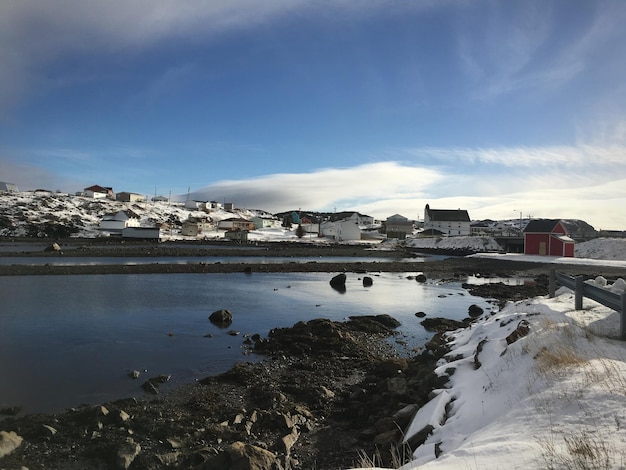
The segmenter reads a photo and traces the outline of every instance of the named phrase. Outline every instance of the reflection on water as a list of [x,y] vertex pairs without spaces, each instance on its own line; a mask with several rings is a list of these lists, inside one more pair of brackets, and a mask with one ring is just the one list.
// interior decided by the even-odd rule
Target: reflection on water
[[[329,287],[330,274],[321,273],[256,273],[252,274],[211,274],[40,276],[0,277],[0,358],[0,407],[22,404],[27,412],[58,410],[83,403],[97,403],[142,394],[140,384],[149,377],[161,374],[172,374],[173,383],[187,382],[226,370],[239,360],[256,360],[255,355],[247,356],[242,335],[258,333],[265,337],[271,328],[289,326],[299,321],[322,317],[340,321],[352,315],[389,314],[401,322],[401,338],[411,347],[423,344],[432,335],[423,329],[415,313],[422,310],[429,316],[443,316],[460,319],[466,316],[469,305],[475,303],[489,311],[488,302],[471,296],[459,286],[424,284],[408,279],[408,274],[395,273],[372,275],[373,285],[365,288],[359,274],[348,274],[345,293],[341,294]],[[233,312],[233,322],[229,329],[221,329],[207,320],[211,312],[224,308]],[[136,382],[126,376],[130,370],[146,371]],[[241,331],[241,336],[228,335],[230,329]]]

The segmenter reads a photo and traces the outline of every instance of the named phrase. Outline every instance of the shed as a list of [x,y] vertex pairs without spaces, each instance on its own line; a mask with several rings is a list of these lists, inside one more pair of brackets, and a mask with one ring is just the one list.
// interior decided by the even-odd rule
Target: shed
[[562,220],[558,219],[536,219],[529,222],[524,230],[524,254],[548,256],[573,257],[574,253],[575,243],[566,230]]

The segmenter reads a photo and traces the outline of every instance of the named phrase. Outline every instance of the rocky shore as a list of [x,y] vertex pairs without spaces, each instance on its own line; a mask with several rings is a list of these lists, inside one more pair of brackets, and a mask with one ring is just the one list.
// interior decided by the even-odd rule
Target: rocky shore
[[[468,319],[459,323],[428,317],[424,326],[433,331],[433,339],[409,358],[398,353],[392,345],[397,321],[386,315],[352,317],[344,322],[316,319],[271,331],[267,338],[256,336],[245,339],[250,350],[264,358],[259,362],[242,362],[226,373],[163,392],[158,384],[168,378],[156,378],[143,399],[126,399],[97,406],[81,406],[61,413],[20,416],[19,409],[0,409],[0,469],[149,469],[172,468],[199,469],[341,469],[364,464],[364,456],[378,465],[392,467],[407,461],[422,437],[418,435],[406,445],[400,445],[402,434],[417,409],[426,403],[432,390],[443,387],[447,379],[433,374],[436,362],[447,350],[444,331],[469,325],[480,312],[468,307]],[[536,282],[521,286],[498,284],[466,286],[472,293],[502,302],[546,294],[548,265],[467,258],[453,258],[423,263],[393,261],[408,254],[402,252],[388,252],[389,263],[298,263],[254,265],[247,264],[99,266],[4,266],[0,275],[53,274],[207,272],[319,271],[330,272],[422,271],[428,279],[455,279],[466,273],[503,277],[512,276],[534,277]],[[623,275],[623,271],[564,266],[559,269],[570,274],[584,273],[590,277]],[[325,247],[319,250],[348,253],[344,256],[382,256],[362,247]],[[281,251],[310,257],[316,248],[285,247]],[[135,247],[129,252],[147,249]],[[49,256],[66,256],[53,252]]]

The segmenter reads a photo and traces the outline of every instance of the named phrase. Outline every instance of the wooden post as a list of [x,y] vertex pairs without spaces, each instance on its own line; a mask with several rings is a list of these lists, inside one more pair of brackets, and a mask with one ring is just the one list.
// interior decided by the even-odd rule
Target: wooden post
[[583,310],[583,289],[584,281],[583,276],[577,276],[575,279],[575,310]]
[[620,338],[621,340],[626,341],[626,293],[622,293],[621,296],[621,319]]
[[556,271],[554,268],[550,269],[549,282],[549,296],[550,298],[554,298],[556,294]]

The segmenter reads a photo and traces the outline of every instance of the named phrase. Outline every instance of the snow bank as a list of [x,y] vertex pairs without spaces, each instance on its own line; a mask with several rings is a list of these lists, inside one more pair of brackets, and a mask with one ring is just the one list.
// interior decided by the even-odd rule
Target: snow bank
[[626,260],[626,239],[616,238],[597,238],[585,242],[579,243],[575,245],[575,256],[577,257],[594,259],[615,260]]
[[[425,443],[414,453],[412,462],[402,466],[402,470],[423,469],[450,470],[464,468],[488,469],[517,468],[621,468],[626,459],[626,343],[606,338],[619,333],[620,314],[586,298],[583,311],[574,311],[574,295],[569,289],[560,288],[555,298],[542,297],[508,304],[497,314],[486,314],[472,326],[449,334],[452,350],[439,365],[436,373],[443,374],[454,368],[446,391],[451,400],[441,416],[441,394],[423,408],[430,412],[418,413],[409,427],[406,438],[426,423],[435,424]],[[624,291],[624,280],[619,280],[605,288]],[[435,458],[434,448],[442,454]],[[521,334],[510,336],[516,330]]]

